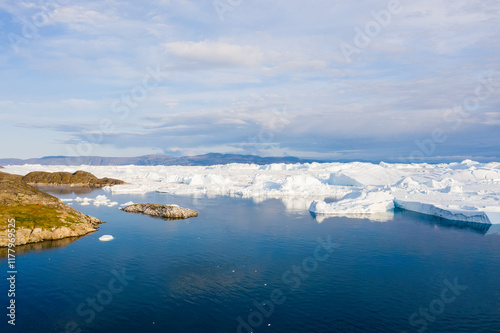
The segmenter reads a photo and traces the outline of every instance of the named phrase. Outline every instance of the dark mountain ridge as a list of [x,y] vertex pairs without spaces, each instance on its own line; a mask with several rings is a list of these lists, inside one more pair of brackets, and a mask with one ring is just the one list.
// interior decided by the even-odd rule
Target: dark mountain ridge
[[201,166],[236,163],[252,163],[260,165],[275,163],[285,163],[289,164],[296,163],[306,163],[315,162],[312,160],[306,160],[295,157],[288,156],[284,157],[264,157],[253,155],[225,154],[211,153],[202,155],[177,157],[166,155],[149,155],[133,157],[111,157],[89,156],[48,156],[40,158],[20,159],[16,159],[10,158],[0,159],[0,165],[20,165],[29,164],[52,165],[84,165],[107,166],[130,165],[145,165],[149,166],[162,165]]

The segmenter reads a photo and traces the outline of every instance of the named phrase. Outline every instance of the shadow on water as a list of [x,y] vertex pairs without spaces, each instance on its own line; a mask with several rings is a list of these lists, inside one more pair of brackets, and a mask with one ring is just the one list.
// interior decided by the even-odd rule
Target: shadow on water
[[[70,237],[57,240],[52,240],[34,243],[23,245],[19,245],[15,247],[15,254],[18,255],[22,253],[31,252],[37,252],[54,248],[58,248],[67,246],[77,240],[85,236],[80,236],[76,237]],[[3,246],[0,250],[0,261],[7,259],[8,255],[8,248]]]
[[444,218],[433,216],[396,208],[392,211],[374,214],[361,214],[339,215],[320,215],[310,212],[310,214],[316,222],[321,223],[327,220],[341,217],[345,218],[366,219],[372,222],[388,222],[394,220],[395,214],[404,217],[406,217],[410,220],[415,222],[445,229],[451,229],[467,231],[485,235],[490,231],[490,233],[500,233],[500,227],[497,225],[492,226],[491,224],[477,223],[444,219]]
[[399,209],[394,210],[402,216],[406,216],[419,223],[427,224],[429,225],[446,229],[452,229],[459,230],[468,231],[484,235],[488,232],[492,225],[490,224],[469,222],[452,220],[445,219],[440,217],[422,214],[415,212]]
[[63,195],[74,194],[78,195],[87,194],[99,189],[82,186],[77,186],[55,185],[37,185],[36,188],[44,192],[48,193],[52,195]]

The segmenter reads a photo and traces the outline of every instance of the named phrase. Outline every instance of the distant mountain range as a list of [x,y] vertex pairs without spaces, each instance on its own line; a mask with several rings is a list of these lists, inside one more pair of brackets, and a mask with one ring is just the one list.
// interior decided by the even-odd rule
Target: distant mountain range
[[252,163],[260,165],[275,163],[306,163],[315,162],[312,160],[306,160],[295,157],[288,156],[284,157],[262,157],[254,155],[220,154],[216,153],[212,153],[202,155],[177,157],[166,155],[149,155],[134,157],[110,157],[88,156],[49,156],[40,158],[22,159],[0,159],[0,165],[20,165],[29,164],[52,165],[82,165],[105,166],[134,165],[154,166],[157,165],[204,166],[234,163]]

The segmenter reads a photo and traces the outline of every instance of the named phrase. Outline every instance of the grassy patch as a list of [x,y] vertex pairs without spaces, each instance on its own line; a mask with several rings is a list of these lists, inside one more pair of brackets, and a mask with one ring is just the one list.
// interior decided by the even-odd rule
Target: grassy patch
[[40,205],[26,205],[24,206],[0,206],[0,217],[3,223],[0,224],[0,230],[6,229],[8,219],[13,218],[16,220],[16,227],[21,227],[31,229],[35,228],[50,229],[55,227],[68,226],[72,224],[68,222],[77,222],[77,217],[72,213],[64,219],[67,222],[62,222],[60,216],[65,215],[53,207],[51,207]]

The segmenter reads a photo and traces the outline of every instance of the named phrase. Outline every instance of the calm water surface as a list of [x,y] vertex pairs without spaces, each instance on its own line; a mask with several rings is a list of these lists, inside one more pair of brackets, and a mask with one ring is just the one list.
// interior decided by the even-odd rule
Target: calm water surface
[[[80,238],[18,247],[16,293],[17,315],[15,329],[8,324],[4,313],[0,332],[248,332],[457,332],[500,332],[500,235],[494,230],[475,225],[456,224],[407,212],[396,212],[392,221],[374,222],[367,219],[331,218],[319,223],[306,211],[287,211],[279,199],[258,203],[245,199],[220,197],[216,198],[179,197],[155,193],[143,195],[111,195],[100,190],[84,194],[61,192],[55,195],[61,198],[74,198],[78,195],[94,198],[101,193],[122,204],[128,201],[165,204],[174,203],[197,210],[199,217],[181,221],[170,221],[121,212],[117,207],[73,206],[78,210],[106,221],[96,233]],[[6,305],[8,285],[2,278],[0,289]],[[109,233],[116,238],[109,242],[99,242],[98,237]],[[6,275],[6,260],[2,259],[2,266]]]

